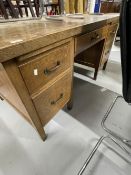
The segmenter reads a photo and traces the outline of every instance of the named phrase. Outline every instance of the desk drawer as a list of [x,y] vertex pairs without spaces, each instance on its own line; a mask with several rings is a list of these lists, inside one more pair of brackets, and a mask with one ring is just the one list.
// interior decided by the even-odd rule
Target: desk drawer
[[108,19],[107,25],[110,26],[114,24],[118,24],[119,22],[119,18],[114,19],[116,18],[113,19],[113,18],[110,19]]
[[64,107],[65,104],[69,101],[70,97],[71,89],[72,76],[72,72],[70,69],[66,75],[65,75],[51,86],[47,89],[42,92],[36,97],[34,97],[33,101],[35,105],[37,111],[39,115],[43,125],[45,125],[60,109]]
[[75,39],[75,56],[82,52],[94,44],[98,42],[104,38],[106,37],[107,29],[108,28],[104,27],[102,28],[89,33],[83,34],[85,35],[77,36]]
[[47,83],[54,78],[69,68],[73,63],[73,59],[71,59],[70,54],[70,43],[67,43],[63,45],[49,51],[45,53],[40,54],[30,59],[32,60],[27,61],[21,65],[19,66],[20,70],[28,89],[30,93],[31,94],[37,91]]
[[109,26],[108,29],[108,37],[110,37],[114,38],[115,35],[118,28],[118,24],[114,24],[116,25]]

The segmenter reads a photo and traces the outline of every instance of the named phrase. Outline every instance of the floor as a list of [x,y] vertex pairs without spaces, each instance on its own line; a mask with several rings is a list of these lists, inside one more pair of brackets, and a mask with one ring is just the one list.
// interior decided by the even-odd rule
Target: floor
[[[80,100],[83,100],[82,104],[90,104],[88,98],[78,99],[82,96],[78,92],[77,101],[80,105],[78,111],[67,111],[66,109],[62,110],[46,125],[45,129],[48,137],[46,141],[43,143],[33,128],[5,101],[4,102],[0,101],[0,169],[0,175],[16,175],[14,174],[25,175],[76,175],[82,166],[87,157],[98,139],[104,133],[100,126],[100,122],[103,115],[105,111],[101,110],[102,109],[106,110],[108,106],[117,93],[121,93],[121,71],[120,64],[119,47],[114,46],[112,50],[111,57],[105,72],[101,71],[99,73],[97,81],[90,80],[88,77],[83,74],[74,73],[76,83],[80,85],[81,83],[85,84],[84,88],[90,86],[89,93],[91,98],[92,88],[94,88],[93,97],[96,95],[100,98],[102,93],[104,98],[100,100],[99,110],[95,104],[98,105],[99,101],[93,105],[94,109],[93,113],[87,114],[87,119],[85,116],[85,112]],[[114,153],[110,152],[104,144],[100,150],[102,153],[104,148],[104,162],[107,161],[106,168],[112,161],[114,173],[117,170],[120,172],[111,175],[123,174],[121,175],[128,174],[131,170],[127,166],[123,159],[118,161],[118,156],[114,156]],[[96,91],[94,84],[102,86]],[[93,172],[91,171],[87,174],[96,175],[94,170]],[[120,170],[125,167],[128,172],[124,172]],[[112,53],[116,51],[116,55]],[[95,168],[97,166],[95,161]],[[103,164],[101,162],[100,168]]]

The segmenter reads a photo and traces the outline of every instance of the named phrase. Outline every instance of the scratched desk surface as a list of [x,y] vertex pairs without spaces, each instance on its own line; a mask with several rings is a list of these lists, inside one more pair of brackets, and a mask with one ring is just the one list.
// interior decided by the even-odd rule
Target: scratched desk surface
[[97,27],[102,26],[104,26],[107,22],[107,21],[119,18],[119,14],[106,14],[104,15],[84,15],[84,19],[73,19],[65,17],[64,16],[62,21],[58,21],[46,20],[47,19],[43,18],[40,20],[22,21],[6,23],[1,23],[0,26],[0,62],[2,62],[13,58],[19,56],[46,46],[51,44],[52,43],[71,37],[78,35],[84,32],[89,32]]

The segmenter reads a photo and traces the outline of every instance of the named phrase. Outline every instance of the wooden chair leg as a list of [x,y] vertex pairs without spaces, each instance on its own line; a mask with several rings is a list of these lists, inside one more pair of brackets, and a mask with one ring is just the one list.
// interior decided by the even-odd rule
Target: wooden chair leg
[[55,11],[55,15],[59,15],[58,14],[57,6],[54,7]]
[[48,8],[46,6],[46,13],[48,16]]
[[3,1],[4,0],[0,0],[0,8],[3,15],[5,19],[8,19],[9,18],[5,7]]
[[2,15],[1,8],[0,10],[0,15]]
[[20,16],[23,17],[23,13],[21,8],[20,5],[20,0],[16,0],[17,7],[19,11]]
[[75,0],[74,6],[75,10],[75,13],[78,13],[78,0]]
[[35,17],[35,15],[31,2],[31,0],[28,0],[29,7],[32,17]]
[[7,4],[8,4],[12,14],[12,17],[17,18],[19,18],[18,14],[15,9],[13,4],[12,4],[11,0],[6,0]]
[[26,16],[28,17],[30,15],[28,15],[27,2],[24,0],[23,1],[24,7]]
[[61,0],[58,0],[59,8],[59,13],[60,15],[62,10],[61,9]]
[[38,0],[34,0],[34,4],[36,13],[36,16],[39,17],[39,1]]

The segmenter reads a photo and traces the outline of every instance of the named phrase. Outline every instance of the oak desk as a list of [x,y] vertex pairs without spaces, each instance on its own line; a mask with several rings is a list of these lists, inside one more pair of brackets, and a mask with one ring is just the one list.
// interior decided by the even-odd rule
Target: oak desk
[[73,77],[73,66],[74,60],[79,63],[87,65],[95,68],[95,72],[94,79],[96,79],[97,73],[102,64],[105,68],[118,24],[119,17],[118,13],[98,16],[92,15],[85,15],[85,19],[69,19],[65,17],[64,21],[54,22],[43,19],[34,21],[27,21],[4,24],[0,24],[0,93],[1,99],[5,99],[35,128],[44,141],[46,137],[43,127],[65,104],[68,104],[68,108],[71,108],[72,81]]

